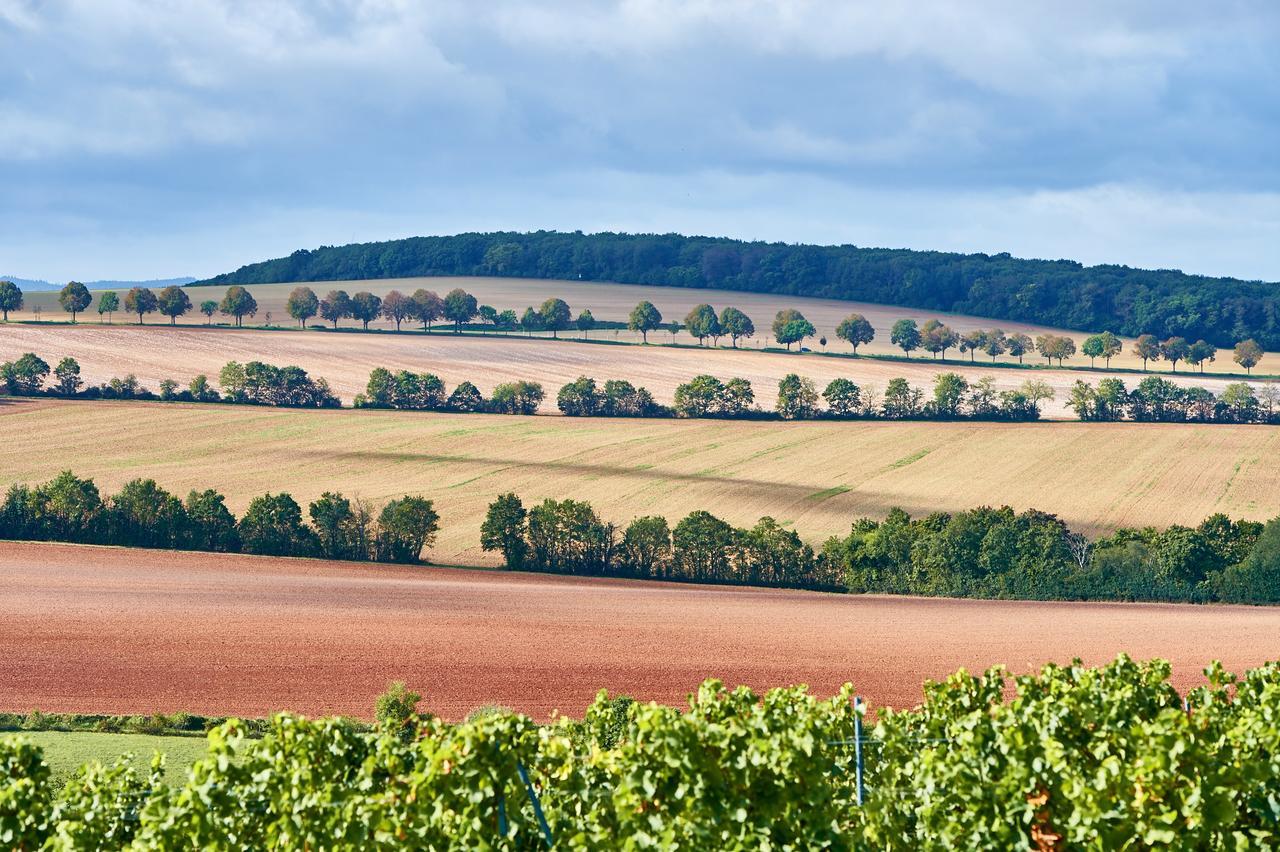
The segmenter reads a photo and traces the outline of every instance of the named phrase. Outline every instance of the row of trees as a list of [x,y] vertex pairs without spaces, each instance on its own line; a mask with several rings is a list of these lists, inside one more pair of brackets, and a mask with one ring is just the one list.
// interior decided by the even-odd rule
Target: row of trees
[[1059,518],[1033,509],[1019,514],[1008,508],[981,508],[966,512],[933,514],[916,520],[896,508],[881,522],[865,519],[857,521],[848,537],[827,540],[821,557],[835,566],[850,591],[995,598],[1268,602],[1280,600],[1280,519],[1266,525],[1213,515],[1196,527],[1124,529],[1094,542],[1069,530]]
[[490,504],[481,531],[481,548],[500,553],[507,568],[590,576],[612,576],[812,588],[835,588],[836,578],[822,575],[812,548],[802,542],[797,534],[766,517],[749,529],[736,528],[705,511],[695,511],[671,529],[664,517],[650,516],[636,519],[623,530],[601,520],[589,503],[570,499],[549,499],[527,510],[516,494],[504,494]]
[[546,396],[542,386],[537,382],[519,381],[503,383],[496,386],[490,398],[486,399],[477,387],[469,381],[460,382],[452,392],[447,392],[443,380],[433,374],[402,370],[394,373],[384,368],[375,368],[371,373],[364,393],[357,395],[353,403],[356,408],[390,409],[424,411],[446,411],[462,413],[485,412],[505,414],[534,414]]
[[1104,379],[1094,385],[1081,381],[1074,383],[1067,403],[1081,420],[1107,422],[1127,419],[1140,422],[1261,423],[1280,423],[1280,386],[1273,382],[1263,383],[1258,390],[1246,382],[1230,383],[1218,395],[1203,387],[1183,387],[1156,375],[1144,378],[1133,390],[1128,390],[1122,380],[1113,378]]
[[989,598],[1280,602],[1280,518],[1265,525],[1213,515],[1196,527],[1125,529],[1095,541],[1072,531],[1057,516],[1034,510],[1017,513],[1008,507],[933,514],[917,520],[896,508],[882,521],[859,519],[847,537],[831,537],[817,555],[796,533],[766,516],[751,528],[737,528],[705,511],[692,512],[671,529],[663,516],[638,517],[623,530],[601,519],[587,502],[549,499],[527,510],[518,496],[508,493],[490,503],[481,532],[482,549],[500,553],[507,568],[557,573],[844,590],[861,592]]
[[10,488],[0,509],[0,539],[74,542],[122,546],[301,557],[415,563],[434,542],[440,521],[431,501],[414,495],[386,502],[380,509],[367,501],[327,492],[308,506],[309,525],[303,518],[301,507],[288,493],[266,494],[253,499],[239,520],[226,508],[224,496],[213,490],[191,491],[183,501],[148,479],[135,479],[125,484],[119,492],[103,499],[95,483],[66,471],[48,482],[32,487],[17,483]]
[[53,367],[34,353],[27,353],[14,361],[0,363],[0,388],[9,395],[32,396],[47,394],[68,398],[109,399],[159,399],[164,401],[213,402],[313,408],[337,408],[342,404],[324,378],[312,378],[301,368],[294,366],[279,367],[255,360],[247,363],[229,362],[220,370],[219,381],[222,391],[215,390],[205,375],[196,375],[184,389],[175,380],[167,379],[161,381],[158,395],[143,387],[134,375],[118,378],[97,386],[87,386],[80,377],[81,367],[74,358],[64,357]]

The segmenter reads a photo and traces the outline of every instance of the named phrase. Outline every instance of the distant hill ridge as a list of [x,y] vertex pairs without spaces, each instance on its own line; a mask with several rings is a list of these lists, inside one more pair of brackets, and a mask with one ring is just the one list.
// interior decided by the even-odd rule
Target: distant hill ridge
[[[105,280],[80,282],[92,290],[119,288],[123,289],[138,286],[151,287],[155,288],[173,285],[183,286],[197,281],[192,277],[177,277],[179,278],[132,281]],[[0,275],[0,280],[11,281],[24,291],[38,291],[61,290],[65,283],[54,283],[43,280],[21,278],[16,276]]]
[[1251,337],[1269,349],[1280,349],[1280,284],[1111,265],[1086,267],[1075,261],[1019,259],[1004,253],[995,255],[758,242],[698,236],[540,231],[477,233],[406,239],[295,251],[290,256],[247,265],[200,284],[245,284],[458,275],[488,275],[552,279],[576,279],[681,287],[699,287],[856,300],[945,312],[955,312],[1083,330],[1203,338],[1223,347]]

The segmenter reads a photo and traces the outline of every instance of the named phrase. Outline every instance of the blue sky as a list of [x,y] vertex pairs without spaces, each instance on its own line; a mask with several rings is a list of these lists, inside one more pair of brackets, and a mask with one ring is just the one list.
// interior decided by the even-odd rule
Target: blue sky
[[1280,280],[1280,4],[1272,2],[840,3],[635,0],[621,3],[368,0],[291,1],[0,0],[0,272],[50,280],[206,276],[301,247],[478,229],[674,231],[777,240],[1014,253]]

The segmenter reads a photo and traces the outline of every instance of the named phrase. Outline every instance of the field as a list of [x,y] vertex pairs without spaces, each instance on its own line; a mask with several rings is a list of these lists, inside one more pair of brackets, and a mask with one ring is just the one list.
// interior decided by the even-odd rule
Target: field
[[1119,652],[1171,659],[1177,687],[1194,685],[1204,664],[1217,657],[1236,672],[1274,656],[1280,609],[1214,606],[1029,603],[915,599],[568,578],[435,568],[409,568],[44,544],[6,544],[0,561],[0,709],[114,713],[186,711],[259,716],[283,707],[311,714],[371,715],[374,699],[392,679],[403,679],[423,693],[425,708],[454,720],[483,705],[503,705],[544,719],[554,710],[578,716],[599,688],[677,705],[706,676],[757,687],[804,682],[826,695],[848,680],[875,706],[911,706],[919,701],[922,680],[1001,662],[1020,672],[1051,660],[1102,663]]
[[[94,385],[132,372],[154,391],[163,377],[185,382],[200,372],[214,379],[225,362],[260,359],[277,364],[294,364],[328,380],[347,404],[366,386],[370,370],[378,366],[434,372],[451,387],[463,380],[474,381],[486,394],[498,383],[522,378],[541,382],[549,395],[542,410],[555,413],[555,393],[561,385],[585,374],[599,379],[624,378],[648,388],[660,402],[670,403],[677,385],[704,371],[723,377],[740,376],[751,380],[760,406],[773,408],[778,380],[792,371],[814,379],[820,391],[830,380],[841,376],[882,392],[890,379],[901,376],[929,393],[934,376],[943,370],[961,373],[971,380],[991,374],[1000,390],[1016,387],[1030,378],[1046,381],[1056,390],[1056,399],[1044,406],[1047,418],[1074,418],[1066,405],[1069,388],[1080,378],[1096,382],[1103,374],[1077,371],[998,369],[951,360],[944,366],[924,360],[900,361],[687,347],[592,344],[538,338],[436,334],[366,334],[124,326],[87,325],[0,326],[0,360],[9,360],[31,350],[52,363],[69,354],[81,364],[83,380]],[[1203,385],[1219,393],[1229,379],[1179,376],[1179,383]],[[1126,383],[1136,386],[1139,376],[1125,375]]]
[[[1032,336],[1049,332],[1074,337],[1078,350],[1087,334],[1024,323],[866,303],[782,295],[591,282],[478,277],[443,277],[308,283],[321,298],[331,289],[345,289],[352,294],[363,290],[382,295],[394,288],[409,294],[421,287],[443,294],[458,286],[476,295],[480,303],[520,313],[554,295],[567,300],[575,314],[589,308],[597,320],[625,321],[634,304],[645,298],[657,306],[667,321],[682,321],[691,307],[706,302],[719,309],[733,304],[751,316],[759,334],[742,345],[755,348],[764,345],[774,315],[782,308],[798,308],[828,340],[828,351],[849,352],[849,346],[835,337],[835,326],[852,311],[864,314],[876,329],[876,339],[859,350],[873,354],[902,354],[890,341],[890,329],[895,320],[939,318],[961,333],[977,328],[1001,328],[1007,333],[1019,331]],[[263,325],[270,318],[271,325],[296,325],[285,311],[285,300],[295,284],[249,285],[260,307],[256,317],[246,322]],[[27,293],[25,310],[10,314],[14,319],[64,319],[68,316],[58,306],[55,292]],[[1124,352],[1111,361],[1114,368],[1141,369],[1143,362],[1130,352],[1132,340],[1126,338]],[[188,289],[194,305],[206,299],[221,300],[225,287],[197,287]],[[1206,365],[1206,372],[1241,372],[1231,360],[1230,351],[1223,351],[1215,363]],[[624,331],[596,331],[592,336],[608,340],[638,341],[639,335]],[[181,320],[184,325],[201,325],[205,318],[195,313]],[[673,336],[664,331],[649,334],[651,340],[671,341]],[[84,321],[97,324],[96,299]],[[1088,357],[1078,354],[1069,363],[1078,366],[1089,365]],[[378,321],[370,327],[394,328],[390,321]],[[681,343],[694,342],[683,332],[674,338]],[[820,350],[817,337],[805,342],[811,349]],[[129,316],[117,313],[113,321],[127,324]],[[167,323],[166,319],[153,314],[148,322]],[[354,320],[343,320],[343,326],[359,326]],[[1017,360],[1004,355],[999,360],[1012,363]],[[952,357],[968,358],[953,350]],[[1028,362],[1040,360],[1032,354]],[[1261,369],[1270,370],[1266,360]],[[607,357],[596,353],[586,357]],[[578,332],[562,332],[572,337]]]
[[[45,760],[50,767],[54,780],[60,783],[70,777],[78,767],[89,761],[98,760],[107,765],[128,752],[133,755],[132,764],[145,775],[148,770],[153,752],[159,751],[166,755],[165,778],[171,785],[184,781],[188,767],[207,751],[207,743],[204,737],[196,737],[80,732],[35,731],[31,732],[13,732],[32,741],[43,749]],[[10,735],[0,732],[0,737]]]
[[254,495],[287,489],[304,505],[327,489],[378,500],[418,492],[435,500],[444,526],[432,559],[444,563],[492,564],[478,549],[479,526],[488,503],[499,493],[513,490],[528,501],[569,496],[593,502],[604,518],[623,524],[642,514],[663,514],[673,523],[691,510],[706,508],[740,525],[770,514],[818,546],[827,535],[844,534],[857,516],[881,517],[894,505],[915,514],[1001,504],[1054,511],[1080,530],[1095,533],[1123,525],[1195,524],[1214,511],[1259,520],[1280,515],[1280,430],[1261,426],[1054,423],[1048,424],[841,422],[749,422],[458,415],[379,411],[315,411],[163,403],[0,400],[0,432],[17,438],[0,443],[0,483],[44,481],[66,467],[95,479],[107,494],[134,477],[151,477],[182,496],[191,488],[217,487],[239,513]]

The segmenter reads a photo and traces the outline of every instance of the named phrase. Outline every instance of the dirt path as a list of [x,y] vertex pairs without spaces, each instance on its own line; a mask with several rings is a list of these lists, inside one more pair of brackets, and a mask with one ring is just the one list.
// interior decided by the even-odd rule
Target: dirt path
[[285,707],[309,713],[369,714],[375,697],[391,679],[404,679],[425,694],[428,709],[453,719],[486,704],[500,704],[543,717],[555,709],[577,716],[599,688],[677,704],[706,676],[759,687],[804,682],[825,696],[851,680],[873,705],[914,705],[924,679],[1001,662],[1020,672],[1049,660],[1102,663],[1119,652],[1171,659],[1180,689],[1198,682],[1201,667],[1216,657],[1236,671],[1279,655],[1280,608],[984,602],[852,596],[561,578],[446,569],[408,569],[258,558],[0,542],[0,710],[115,712],[185,711],[258,715]]

